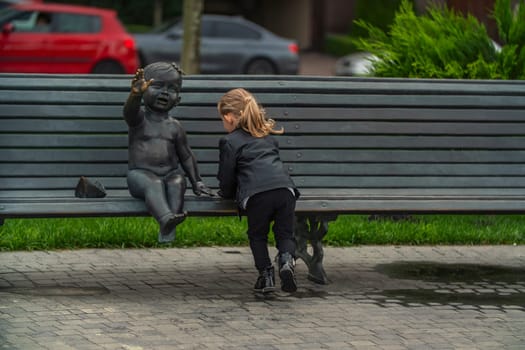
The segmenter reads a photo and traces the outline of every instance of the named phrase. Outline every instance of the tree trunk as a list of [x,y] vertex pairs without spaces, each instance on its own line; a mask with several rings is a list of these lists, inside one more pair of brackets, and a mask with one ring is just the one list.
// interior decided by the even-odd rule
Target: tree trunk
[[183,48],[181,58],[181,68],[185,74],[200,74],[200,38],[201,18],[204,0],[184,0],[183,5],[183,26],[184,30],[183,39]]
[[163,12],[163,0],[155,0],[154,5],[153,19],[153,23],[154,27],[155,27],[159,26],[162,22]]
[[314,0],[311,2],[312,10],[311,14],[312,24],[312,31],[311,48],[316,51],[322,52],[325,44],[325,18],[324,20],[325,12],[325,1],[321,0]]

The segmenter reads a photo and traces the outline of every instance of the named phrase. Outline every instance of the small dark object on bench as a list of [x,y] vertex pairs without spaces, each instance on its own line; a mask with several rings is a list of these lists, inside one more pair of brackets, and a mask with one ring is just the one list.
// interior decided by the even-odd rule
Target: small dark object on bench
[[91,180],[83,176],[81,176],[77,185],[75,189],[75,196],[79,198],[102,198],[106,196],[106,192],[104,186],[100,182],[95,180]]

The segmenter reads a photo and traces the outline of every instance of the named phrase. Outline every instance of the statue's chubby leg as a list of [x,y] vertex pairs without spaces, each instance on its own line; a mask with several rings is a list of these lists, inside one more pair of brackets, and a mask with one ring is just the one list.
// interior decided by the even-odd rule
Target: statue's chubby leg
[[170,208],[173,213],[178,214],[183,214],[184,198],[185,193],[186,189],[186,178],[181,174],[177,172],[171,172],[165,176],[164,181],[166,187],[166,191],[167,201]]
[[174,224],[176,225],[182,222],[186,218],[187,214],[183,209],[184,203],[184,196],[186,189],[186,178],[175,170],[164,177],[165,190],[168,204],[172,212],[175,216]]
[[175,226],[180,222],[179,218],[173,214],[168,203],[164,182],[162,178],[149,171],[141,169],[133,169],[128,171],[127,177],[128,187],[130,192],[133,197],[139,198],[144,200],[148,210],[159,223],[160,229],[160,236],[170,235],[174,230]]

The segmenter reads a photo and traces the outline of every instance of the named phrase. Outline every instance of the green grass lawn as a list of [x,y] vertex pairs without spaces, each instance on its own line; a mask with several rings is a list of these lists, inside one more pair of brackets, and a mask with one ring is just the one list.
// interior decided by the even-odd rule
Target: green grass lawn
[[[36,219],[6,219],[4,225],[0,226],[0,250],[43,250],[89,248],[171,247],[212,246],[232,246],[247,245],[246,228],[246,219],[239,220],[235,217],[190,217],[177,227],[177,239],[169,244],[160,245],[157,241],[158,226],[154,219],[149,217],[127,218],[118,218]],[[388,218],[374,219],[364,215],[342,215],[335,221],[329,223],[329,232],[324,240],[325,245],[342,246],[377,244],[421,245],[436,244],[525,244],[525,216],[515,215],[500,215],[496,216],[478,215],[419,215],[396,221]]]

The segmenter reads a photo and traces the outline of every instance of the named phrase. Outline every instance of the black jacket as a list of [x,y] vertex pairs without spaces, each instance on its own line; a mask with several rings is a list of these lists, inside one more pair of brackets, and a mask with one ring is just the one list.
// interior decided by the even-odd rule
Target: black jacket
[[271,136],[259,138],[254,137],[242,129],[237,129],[222,138],[219,143],[220,155],[219,171],[217,177],[219,181],[220,195],[225,198],[235,198],[239,206],[245,198],[261,192],[279,188],[293,188],[297,198],[299,194],[294,183],[284,168],[280,158],[277,140]]

